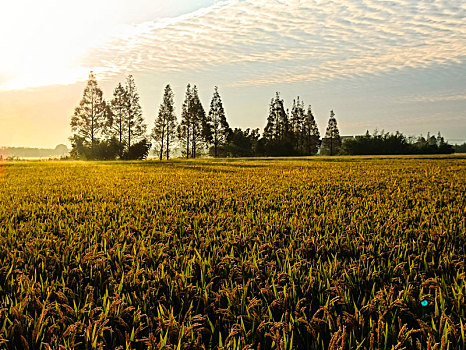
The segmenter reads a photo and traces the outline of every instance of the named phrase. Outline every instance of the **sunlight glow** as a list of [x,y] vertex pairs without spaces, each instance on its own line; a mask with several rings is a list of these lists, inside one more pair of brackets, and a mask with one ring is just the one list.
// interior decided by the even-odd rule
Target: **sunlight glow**
[[81,67],[79,61],[89,48],[96,46],[112,33],[119,22],[118,12],[118,1],[107,0],[99,1],[88,0],[74,1],[46,0],[42,1],[28,0],[18,0],[3,3],[0,13],[0,32],[9,34],[0,36],[0,46],[5,54],[0,55],[0,90],[18,89],[53,84],[66,84],[73,83],[86,77],[90,67]]
[[[161,0],[77,0],[17,0],[3,2],[0,6],[0,47],[2,51],[0,58],[0,90],[15,90],[46,85],[61,84],[70,84],[87,79],[88,70],[112,72],[112,67],[89,67],[91,49],[100,47],[115,37],[127,37],[133,34],[134,26],[144,22],[165,18],[159,25],[164,26],[170,23],[169,17],[175,17],[186,12],[211,4],[214,0],[172,0],[168,2]],[[137,27],[139,35],[142,27]],[[153,22],[149,28],[154,29]]]

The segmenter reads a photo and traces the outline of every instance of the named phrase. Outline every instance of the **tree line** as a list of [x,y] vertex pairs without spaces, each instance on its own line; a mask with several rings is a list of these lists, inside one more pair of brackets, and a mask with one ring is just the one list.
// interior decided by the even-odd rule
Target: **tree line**
[[220,149],[227,141],[232,132],[226,120],[222,101],[216,86],[208,114],[206,114],[198,95],[197,87],[188,84],[185,99],[183,103],[180,123],[177,122],[174,104],[174,94],[169,84],[165,87],[162,104],[161,104],[150,135],[147,134],[147,126],[144,122],[142,115],[142,110],[133,76],[129,75],[124,86],[120,82],[114,90],[112,99],[108,102],[104,100],[102,91],[99,87],[95,76],[91,72],[80,103],[76,108],[71,119],[71,127],[73,134],[70,138],[72,146],[71,156],[80,159],[143,159],[147,157],[153,144],[156,152],[160,159],[164,158],[169,159],[173,150],[177,145],[181,145],[183,155],[187,158],[195,158],[203,154],[208,150],[213,156],[218,156]]
[[195,158],[205,155],[216,157],[294,156],[310,156],[319,153],[324,155],[351,154],[401,154],[424,153],[450,153],[451,146],[444,142],[440,135],[435,140],[435,148],[432,138],[414,143],[400,133],[392,134],[368,134],[342,142],[334,112],[331,110],[325,134],[321,137],[310,105],[306,107],[303,101],[298,97],[293,102],[291,110],[285,109],[284,102],[278,93],[271,99],[267,121],[263,134],[259,134],[259,129],[232,129],[227,121],[222,101],[217,87],[215,87],[207,114],[200,100],[196,86],[187,85],[179,123],[175,113],[174,94],[169,84],[165,87],[162,101],[151,132],[147,134],[147,126],[144,122],[139,97],[133,76],[129,74],[124,85],[120,84],[114,89],[111,101],[106,101],[95,77],[91,72],[81,100],[71,119],[71,127],[73,134],[70,139],[72,145],[71,156],[80,159],[146,159],[152,147],[159,159],[169,159],[178,148],[184,158]]
[[376,131],[371,135],[368,130],[365,135],[344,140],[341,153],[351,155],[388,155],[431,154],[451,154],[455,151],[452,145],[448,144],[441,135],[440,132],[435,136],[428,133],[426,138],[419,136],[418,138],[408,137],[399,132],[391,133],[380,132]]

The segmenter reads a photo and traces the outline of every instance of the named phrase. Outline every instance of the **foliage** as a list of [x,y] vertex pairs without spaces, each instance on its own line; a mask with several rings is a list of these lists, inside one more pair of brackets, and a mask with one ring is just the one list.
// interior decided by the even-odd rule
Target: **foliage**
[[205,135],[209,143],[213,144],[213,156],[216,157],[219,155],[218,150],[221,146],[225,144],[231,132],[229,125],[226,119],[222,101],[220,96],[218,92],[218,88],[219,87],[215,86],[214,93],[211,101],[210,108],[207,121],[210,125],[209,130]]
[[95,140],[93,149],[86,141],[83,137],[75,136],[70,139],[72,144],[72,149],[70,153],[70,156],[75,159],[84,160],[112,160],[119,156],[123,153],[123,146],[115,137],[105,140]]
[[284,103],[277,91],[275,99],[272,99],[269,109],[269,115],[267,120],[267,124],[264,130],[263,140],[259,142],[259,149],[263,150],[264,155],[269,156],[304,156],[315,155],[318,151],[320,144],[320,136],[310,105],[306,114],[304,104],[299,97],[293,101],[293,106],[291,110],[290,117],[284,107]]
[[184,151],[186,158],[189,158],[191,153],[190,140],[191,142],[191,130],[192,116],[190,112],[191,111],[190,106],[192,102],[192,91],[191,86],[192,85],[188,84],[186,89],[185,98],[182,106],[181,121],[178,127],[177,131],[180,142],[184,147],[185,151]]
[[439,133],[437,137],[428,135],[427,139],[420,137],[415,142],[410,142],[410,139],[398,132],[394,134],[375,131],[372,136],[367,130],[366,135],[344,140],[342,151],[344,154],[355,155],[368,155],[413,154],[450,154],[454,152],[452,146],[446,143]]
[[159,152],[159,159],[162,160],[164,151],[165,153],[166,159],[169,159],[170,151],[170,147],[174,142],[176,135],[176,116],[174,113],[174,95],[170,85],[166,85],[164,92],[163,101],[159,108],[158,118],[156,118],[152,132],[152,137],[158,146]]
[[198,95],[198,91],[195,85],[192,87],[188,83],[182,110],[181,122],[178,128],[178,136],[185,151],[183,152],[186,158],[195,158],[202,154],[203,149],[212,137],[212,132],[211,127],[208,121],[203,107]]
[[320,134],[310,105],[306,114],[304,117],[303,125],[301,130],[303,135],[302,138],[303,139],[302,152],[301,154],[306,155],[316,155],[321,145]]
[[322,140],[322,145],[321,154],[333,156],[339,153],[342,142],[340,137],[336,119],[333,110],[330,113],[328,124],[326,131],[325,136]]
[[458,145],[453,145],[454,152],[457,153],[466,153],[466,141],[465,143]]
[[106,134],[112,137],[116,137],[121,145],[124,145],[127,141],[128,118],[127,107],[127,93],[125,88],[119,83],[117,87],[114,90],[113,94],[113,98],[110,103],[110,111],[107,116]]
[[335,158],[328,160],[197,161],[84,163],[19,163],[2,165],[0,188],[0,344],[11,349],[89,349],[93,348],[172,349],[230,348],[277,349],[400,349],[404,348],[461,349],[465,347],[466,302],[465,263],[466,245],[465,230],[466,157],[442,157],[421,158]]
[[[75,109],[74,113],[71,119],[71,127],[73,134],[70,139],[82,139],[82,143],[88,145],[92,149],[96,141],[98,141],[100,135],[105,125],[105,121],[107,108],[104,100],[102,91],[98,86],[96,79],[92,72],[89,74],[89,79],[83,93],[83,96],[79,104]],[[76,153],[78,150],[72,150],[72,153]]]
[[306,132],[304,128],[304,124],[305,118],[306,113],[305,112],[304,101],[300,101],[299,95],[296,100],[293,100],[293,106],[291,110],[290,122],[291,132],[292,132],[293,144],[295,152],[302,155],[306,155],[305,142],[305,136]]
[[137,91],[134,79],[132,75],[129,75],[126,81],[125,92],[125,104],[124,102],[126,118],[127,126],[127,144],[128,150],[127,154],[131,154],[131,149],[132,143],[140,141],[145,138],[146,128],[142,115],[142,109],[140,105],[139,99],[139,95]]
[[239,128],[235,128],[234,130],[230,132],[227,138],[225,145],[219,147],[218,152],[218,156],[225,157],[252,157],[258,155],[257,145],[259,141],[260,136],[259,129],[252,129],[254,130],[247,129],[243,131]]
[[120,84],[115,88],[111,102],[107,104],[103,98],[103,94],[97,84],[96,77],[91,73],[80,104],[76,109],[71,121],[72,131],[76,132],[69,138],[72,144],[71,156],[75,159],[97,160],[128,159],[143,159],[147,158],[146,149],[149,144],[146,138],[146,126],[143,120],[139,97],[132,74],[128,76],[125,87]]
[[147,158],[149,154],[151,146],[151,143],[146,139],[142,139],[136,143],[132,144],[129,148],[123,152],[122,159],[129,160],[142,160]]

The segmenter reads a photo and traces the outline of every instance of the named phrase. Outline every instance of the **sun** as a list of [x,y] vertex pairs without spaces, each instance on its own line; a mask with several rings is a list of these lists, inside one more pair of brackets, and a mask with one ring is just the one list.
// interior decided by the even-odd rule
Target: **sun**
[[2,6],[0,13],[0,32],[9,34],[0,36],[0,46],[4,54],[0,55],[0,90],[20,89],[53,84],[67,84],[75,82],[87,76],[90,67],[83,66],[82,59],[89,49],[97,45],[110,35],[117,22],[117,16],[110,11],[112,1],[93,1],[89,0],[79,1],[46,0],[42,1],[32,0],[17,0],[5,2]]

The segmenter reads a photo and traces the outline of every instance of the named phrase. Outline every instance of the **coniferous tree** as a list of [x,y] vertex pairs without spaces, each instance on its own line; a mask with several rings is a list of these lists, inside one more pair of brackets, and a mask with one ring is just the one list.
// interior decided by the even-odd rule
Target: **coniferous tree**
[[277,91],[275,98],[271,100],[269,111],[269,116],[267,120],[267,124],[264,130],[264,136],[272,140],[281,139],[287,137],[290,130],[290,126],[287,113],[284,108],[284,104],[282,98],[281,100],[279,94]]
[[328,155],[332,156],[338,153],[342,144],[337,125],[337,123],[333,109],[330,113],[328,124],[326,131],[325,137],[322,141],[322,153]]
[[229,125],[226,119],[224,110],[221,98],[218,92],[218,88],[216,85],[215,88],[214,93],[211,101],[209,113],[208,117],[208,121],[210,125],[210,128],[206,127],[203,129],[209,131],[204,133],[205,138],[209,139],[213,143],[214,151],[214,156],[217,157],[218,155],[218,150],[219,146],[224,145],[228,137],[231,132]]
[[170,85],[166,85],[164,92],[163,101],[159,108],[158,118],[156,118],[154,127],[152,132],[152,136],[155,141],[158,142],[160,151],[159,152],[159,159],[162,160],[164,151],[167,159],[169,159],[170,147],[174,140],[176,128],[176,117],[174,111],[174,97],[173,92]]
[[304,140],[305,136],[304,129],[305,111],[304,110],[304,102],[300,100],[299,95],[296,100],[293,101],[293,106],[291,111],[290,120],[290,133],[292,138],[295,151],[296,154],[301,155],[307,154],[304,148]]
[[285,111],[284,107],[284,103],[282,99],[280,99],[278,92],[274,102],[274,108],[273,106],[274,113],[276,117],[276,137],[281,140],[283,140],[289,137],[290,127],[288,115],[287,111]]
[[285,156],[293,154],[293,148],[291,130],[288,114],[285,110],[283,101],[280,97],[277,91],[275,99],[272,99],[269,109],[269,114],[266,127],[264,128],[265,150],[266,155],[273,156]]
[[127,133],[126,130],[127,126],[126,117],[126,109],[125,105],[126,101],[126,91],[120,82],[114,90],[112,100],[108,106],[109,110],[107,114],[106,133],[110,138],[114,138],[118,141],[120,150],[119,155],[121,158],[124,147]]
[[274,113],[274,99],[272,99],[270,104],[269,107],[269,114],[267,119],[267,123],[264,129],[263,137],[269,142],[275,139],[277,123],[276,121],[276,117]]
[[[90,158],[94,157],[94,147],[105,125],[106,112],[107,110],[105,101],[103,99],[103,92],[98,86],[97,81],[93,72],[91,72],[81,100],[79,104],[75,109],[74,113],[71,119],[71,125],[73,136],[70,138],[72,142],[74,151],[71,151],[78,156],[83,156],[85,152]],[[81,148],[80,152],[77,148]]]
[[125,113],[127,129],[127,139],[128,151],[130,150],[132,145],[145,138],[145,135],[147,127],[144,122],[142,114],[142,109],[139,100],[139,95],[137,91],[134,79],[132,75],[128,75],[126,82],[125,91]]
[[307,113],[305,115],[303,125],[303,134],[304,136],[303,145],[306,155],[315,155],[319,149],[321,141],[320,140],[320,134],[313,114],[310,105],[309,105]]
[[176,116],[174,112],[175,107],[174,106],[174,95],[170,85],[167,85],[165,89],[164,96],[164,110],[166,114],[166,124],[165,139],[166,157],[168,161],[170,154],[170,148],[175,139],[176,135]]
[[191,116],[191,152],[192,158],[196,158],[200,149],[204,142],[208,141],[210,137],[210,133],[209,126],[207,122],[206,114],[198,95],[198,91],[196,85],[192,89],[191,102],[189,107]]
[[116,135],[120,143],[124,144],[126,134],[125,131],[126,127],[125,122],[125,114],[126,110],[125,106],[126,100],[126,92],[124,87],[119,83],[117,87],[114,90],[112,99],[110,105],[111,110],[111,114],[109,114],[110,119],[107,126],[110,130],[110,135]]
[[190,143],[191,139],[192,109],[192,90],[190,84],[188,84],[186,89],[185,98],[182,106],[181,121],[178,127],[178,137],[180,141],[184,146],[186,150],[186,158],[190,158],[191,152]]

